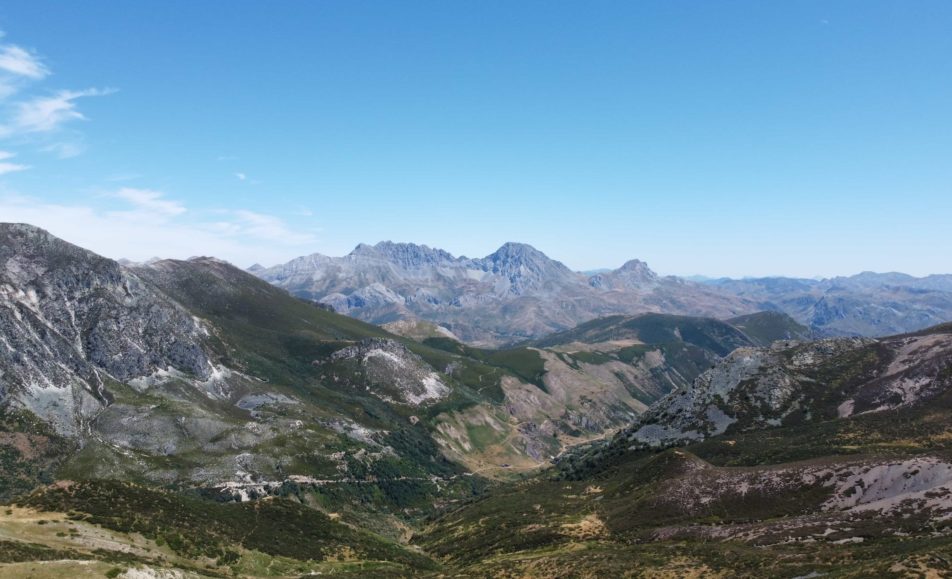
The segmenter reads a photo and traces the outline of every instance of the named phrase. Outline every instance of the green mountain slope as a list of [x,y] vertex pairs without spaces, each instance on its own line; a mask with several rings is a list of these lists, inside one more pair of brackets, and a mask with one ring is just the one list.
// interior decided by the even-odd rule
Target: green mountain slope
[[780,312],[765,311],[733,318],[726,321],[740,330],[752,340],[757,346],[769,346],[772,342],[780,340],[809,340],[813,338],[813,334],[811,330],[798,322],[788,315]]

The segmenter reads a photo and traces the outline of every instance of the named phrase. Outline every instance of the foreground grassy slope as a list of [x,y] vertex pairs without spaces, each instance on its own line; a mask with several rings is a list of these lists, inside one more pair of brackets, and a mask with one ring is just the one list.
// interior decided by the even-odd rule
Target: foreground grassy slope
[[438,566],[425,556],[370,533],[353,528],[304,505],[296,497],[267,499],[251,503],[225,504],[115,481],[90,481],[79,483],[62,483],[38,490],[18,500],[0,514],[0,575],[9,564],[37,561],[73,561],[73,569],[83,569],[79,561],[95,562],[109,570],[142,567],[178,569],[211,577],[248,576],[299,576],[310,573],[403,576],[436,570]]

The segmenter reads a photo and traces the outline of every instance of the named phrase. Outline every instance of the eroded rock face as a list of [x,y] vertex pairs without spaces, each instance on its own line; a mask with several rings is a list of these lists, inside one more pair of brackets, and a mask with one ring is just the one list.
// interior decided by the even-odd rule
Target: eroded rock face
[[[687,453],[679,452],[678,472],[674,472],[657,502],[673,506],[682,513],[699,514],[719,502],[741,501],[750,497],[778,500],[788,494],[812,488],[823,489],[803,505],[817,513],[831,513],[835,516],[819,519],[835,526],[852,515],[875,513],[881,516],[894,516],[905,509],[928,513],[935,520],[948,520],[952,514],[952,464],[940,457],[927,455],[903,459],[883,459],[847,460],[825,464],[797,463],[754,469],[715,467]],[[777,532],[763,526],[757,533]],[[802,521],[801,525],[817,521]]]
[[421,358],[396,341],[382,338],[370,338],[334,352],[327,361],[315,362],[326,370],[325,379],[335,383],[344,383],[354,387],[363,387],[376,396],[386,401],[416,406],[436,401],[448,395],[450,390],[438,373]]
[[891,354],[889,364],[881,369],[878,376],[857,391],[838,408],[840,417],[869,412],[875,412],[913,405],[937,395],[952,385],[952,327],[947,327],[948,331],[922,335],[902,336],[883,341],[883,345]]
[[27,408],[65,434],[78,434],[82,423],[110,401],[106,380],[128,381],[171,368],[201,381],[210,378],[213,369],[201,343],[206,332],[201,323],[177,304],[144,284],[135,274],[112,261],[65,242],[36,227],[18,224],[0,224],[0,402]]
[[703,439],[725,433],[731,427],[746,429],[778,426],[795,411],[811,412],[811,398],[802,384],[816,380],[809,374],[841,356],[875,343],[871,340],[855,339],[828,339],[815,342],[803,343],[788,341],[776,342],[771,348],[739,348],[695,380],[693,384],[676,390],[655,404],[625,433],[629,441],[650,446],[660,446]]
[[857,414],[889,410],[920,403],[947,390],[952,384],[952,326],[943,326],[922,333],[877,340],[854,338],[827,339],[811,342],[777,341],[769,348],[739,348],[688,386],[679,388],[658,402],[624,433],[626,440],[637,445],[662,446],[699,440],[728,432],[777,426],[791,422],[843,418]]

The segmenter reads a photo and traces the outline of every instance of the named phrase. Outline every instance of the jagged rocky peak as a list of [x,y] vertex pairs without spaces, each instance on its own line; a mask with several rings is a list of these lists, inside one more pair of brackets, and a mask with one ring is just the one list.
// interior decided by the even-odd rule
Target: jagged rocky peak
[[480,261],[484,269],[505,279],[509,283],[504,292],[518,296],[553,285],[563,285],[566,281],[577,282],[579,277],[563,264],[550,258],[540,251],[527,244],[507,242],[492,254]]
[[318,252],[293,259],[289,262],[262,269],[248,269],[247,271],[258,277],[279,285],[287,283],[300,282],[311,279],[315,276],[319,277],[319,273],[335,260]]
[[657,278],[657,274],[652,270],[651,270],[646,262],[636,259],[631,259],[624,264],[615,272],[633,275],[638,275],[646,278],[653,279]]
[[619,268],[608,272],[595,274],[589,277],[589,285],[596,288],[611,289],[635,289],[645,286],[649,286],[657,282],[659,277],[654,271],[650,269],[647,263],[637,259],[628,261]]
[[512,242],[507,242],[496,251],[482,260],[490,271],[507,276],[550,273],[554,272],[575,275],[564,264],[550,258],[542,252],[527,244]]
[[507,242],[494,252],[485,258],[485,260],[494,264],[499,264],[501,268],[506,266],[517,267],[523,265],[529,265],[547,263],[562,265],[562,264],[550,258],[540,251],[528,244],[513,242]]
[[372,253],[383,257],[389,261],[406,269],[411,269],[429,266],[437,266],[458,261],[455,257],[444,250],[411,243],[397,243],[390,241],[382,241],[373,246],[362,244],[355,248],[354,252],[360,254]]

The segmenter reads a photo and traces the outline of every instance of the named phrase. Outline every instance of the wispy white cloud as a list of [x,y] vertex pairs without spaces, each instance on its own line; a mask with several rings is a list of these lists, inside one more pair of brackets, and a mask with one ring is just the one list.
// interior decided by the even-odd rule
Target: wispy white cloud
[[4,44],[0,46],[0,70],[13,75],[20,76],[35,80],[41,79],[49,75],[50,71],[43,63],[37,55],[19,46],[12,44]]
[[29,166],[25,165],[7,162],[0,162],[0,175],[3,175],[9,173],[21,171],[25,170],[29,168]]
[[282,219],[271,215],[244,210],[236,210],[231,212],[235,223],[239,228],[239,235],[247,235],[257,239],[291,245],[301,245],[315,242],[314,234],[297,232],[288,227]]
[[[0,42],[0,139],[16,138],[18,143],[37,146],[39,151],[50,153],[62,159],[78,156],[85,150],[80,138],[62,139],[58,133],[65,126],[73,122],[87,120],[86,116],[79,110],[77,100],[89,97],[102,96],[116,91],[110,89],[58,90],[51,92],[43,87],[41,82],[52,74],[51,70],[36,52],[12,43]],[[0,39],[5,35],[0,30]]]
[[243,209],[208,212],[193,210],[155,190],[124,188],[99,197],[113,200],[107,208],[100,208],[91,200],[87,203],[54,203],[15,195],[0,196],[0,220],[26,222],[42,227],[71,242],[111,258],[127,258],[142,262],[154,256],[184,259],[193,255],[212,255],[244,267],[256,262],[271,264],[282,262],[303,254],[313,252],[318,239],[313,230],[301,231],[275,216]]
[[81,98],[107,95],[116,91],[111,90],[88,89],[79,91],[63,90],[49,96],[36,97],[15,104],[12,116],[0,129],[0,136],[7,136],[17,134],[41,133],[54,131],[70,121],[87,120],[87,117],[78,110],[75,101]]
[[235,177],[242,181],[246,180],[247,179],[247,175],[246,174],[241,172],[237,172],[236,174],[235,172]]
[[165,218],[183,214],[188,210],[181,202],[167,199],[162,192],[146,189],[123,187],[109,195],[123,200],[130,204],[134,210],[143,213],[146,217]]

